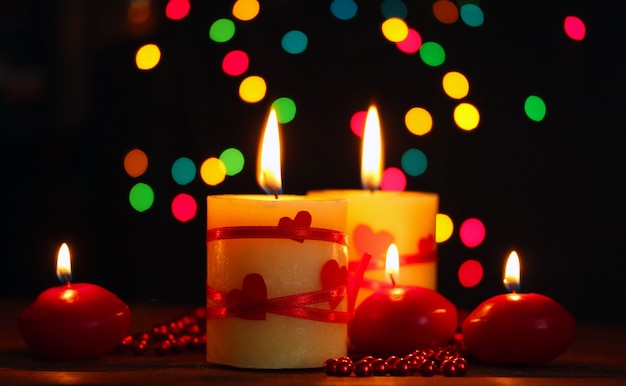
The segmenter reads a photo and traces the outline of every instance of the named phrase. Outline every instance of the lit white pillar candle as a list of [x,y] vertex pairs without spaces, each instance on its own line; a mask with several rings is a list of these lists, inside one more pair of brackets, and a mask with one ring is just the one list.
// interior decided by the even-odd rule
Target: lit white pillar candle
[[258,181],[270,195],[215,195],[207,197],[207,345],[206,358],[207,362],[244,368],[272,369],[277,368],[319,368],[327,358],[347,355],[347,238],[345,232],[347,217],[347,201],[343,199],[320,198],[292,195],[281,195],[280,158],[280,144],[275,113],[272,109],[269,116],[259,157]]

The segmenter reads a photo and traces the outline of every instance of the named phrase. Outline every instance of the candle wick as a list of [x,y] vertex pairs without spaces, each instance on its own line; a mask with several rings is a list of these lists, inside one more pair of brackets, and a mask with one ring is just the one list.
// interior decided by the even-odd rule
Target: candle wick
[[392,283],[392,286],[395,287],[396,283],[395,284],[395,280],[392,274],[390,273],[389,272],[389,276]]
[[71,278],[70,275],[66,274],[62,274],[62,277],[65,282],[66,285],[69,286],[70,286],[71,282]]
[[272,191],[274,195],[275,199],[278,199],[278,192],[276,190],[272,190]]

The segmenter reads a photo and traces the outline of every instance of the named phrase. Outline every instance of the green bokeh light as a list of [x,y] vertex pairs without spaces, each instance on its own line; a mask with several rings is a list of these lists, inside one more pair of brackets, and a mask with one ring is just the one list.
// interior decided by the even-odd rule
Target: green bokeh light
[[546,106],[544,101],[540,97],[533,95],[529,95],[524,104],[524,109],[527,116],[532,120],[538,122],[543,120],[546,114]]
[[245,163],[245,160],[242,152],[235,148],[228,148],[221,153],[219,158],[224,164],[226,168],[226,176],[234,176],[242,171]]
[[422,44],[419,51],[420,57],[424,63],[431,67],[435,67],[439,66],[444,63],[445,59],[445,52],[442,46],[438,42],[429,41]]
[[233,37],[235,33],[235,25],[233,21],[227,18],[219,19],[212,23],[209,30],[209,35],[210,39],[216,42],[221,43],[229,41]]
[[272,106],[276,111],[277,117],[277,121],[282,124],[290,122],[293,120],[296,114],[296,105],[294,101],[290,98],[286,97],[280,97],[273,102]]
[[135,210],[139,212],[143,212],[151,208],[154,202],[154,193],[152,188],[148,185],[141,182],[134,185],[131,189],[129,196],[129,201],[131,205]]

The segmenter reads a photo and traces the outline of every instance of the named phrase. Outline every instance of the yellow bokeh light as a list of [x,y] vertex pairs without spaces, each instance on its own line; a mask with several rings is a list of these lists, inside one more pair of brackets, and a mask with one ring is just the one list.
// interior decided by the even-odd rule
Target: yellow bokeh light
[[456,71],[452,71],[445,74],[442,81],[443,88],[446,94],[450,97],[455,99],[459,99],[463,98],[467,96],[469,92],[469,83],[467,79],[464,75]]
[[258,102],[264,98],[267,90],[266,82],[262,77],[256,76],[249,76],[242,81],[239,88],[239,95],[242,100],[249,103],[254,103]]
[[432,115],[425,109],[420,107],[412,107],[405,115],[405,124],[407,128],[412,134],[421,136],[431,131],[433,123]]
[[161,57],[161,52],[159,48],[156,44],[147,44],[139,48],[135,56],[136,65],[138,69],[143,70],[150,70],[154,68],[159,62]]
[[460,103],[454,110],[454,120],[458,127],[464,130],[469,131],[475,129],[478,125],[480,121],[480,114],[477,108],[473,105],[469,103]]
[[259,14],[260,6],[259,2],[256,0],[237,0],[233,6],[232,13],[234,17],[240,20],[244,21],[248,21],[253,19]]
[[152,70],[158,64],[161,59],[161,51],[156,44],[146,44],[138,49],[135,58],[135,63],[137,64],[137,68],[141,70]]
[[226,174],[226,167],[224,163],[218,158],[214,157],[210,157],[203,162],[200,169],[200,175],[203,181],[208,185],[214,186],[219,184],[225,180]]
[[437,243],[441,243],[446,241],[450,238],[452,234],[454,229],[454,225],[452,219],[448,215],[441,213],[437,213],[436,218],[436,234],[435,238]]
[[392,17],[384,21],[382,25],[382,32],[385,37],[390,41],[396,43],[405,40],[409,33],[409,29],[405,21],[401,19],[396,17]]

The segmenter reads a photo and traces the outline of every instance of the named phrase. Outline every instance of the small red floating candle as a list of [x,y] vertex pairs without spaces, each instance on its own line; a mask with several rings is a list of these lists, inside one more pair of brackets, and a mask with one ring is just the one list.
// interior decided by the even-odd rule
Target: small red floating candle
[[381,357],[387,357],[391,355],[404,355],[417,349],[429,347],[439,347],[448,344],[453,337],[457,327],[458,319],[456,307],[440,293],[426,288],[407,286],[395,286],[393,275],[399,273],[397,248],[392,243],[387,253],[386,269],[392,282],[390,287],[379,290],[367,298],[356,308],[354,317],[349,323],[348,329],[351,346],[356,353]]
[[499,295],[486,300],[468,315],[462,325],[462,330],[466,347],[469,353],[486,364],[503,365],[517,364],[526,365],[544,365],[560,355],[569,347],[574,337],[575,323],[573,316],[559,304],[549,297],[534,293],[516,293],[519,288],[520,265],[518,255],[514,250],[509,256],[506,266],[504,282],[508,290],[513,293]]
[[51,288],[41,293],[34,302],[20,315],[18,324],[21,335],[28,346],[35,354],[58,360],[70,360],[94,357],[113,351],[130,327],[130,311],[127,305],[114,294],[100,286],[84,283],[70,284],[71,272],[69,248],[64,242],[59,250],[57,261],[57,276],[65,285]]

